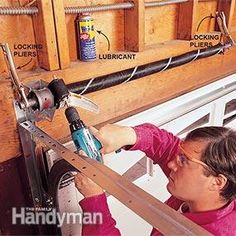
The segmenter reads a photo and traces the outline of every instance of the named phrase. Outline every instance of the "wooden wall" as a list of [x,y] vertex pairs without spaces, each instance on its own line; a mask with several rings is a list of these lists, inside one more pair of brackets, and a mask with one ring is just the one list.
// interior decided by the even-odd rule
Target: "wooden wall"
[[[124,51],[124,10],[118,10],[116,11],[111,11],[95,12],[91,13],[96,25],[95,26],[95,30],[100,30],[107,35],[110,41],[111,47],[110,52]],[[78,15],[72,14],[73,15],[67,14],[65,18],[68,38],[69,44],[69,52],[71,61],[76,61],[78,57],[76,51],[76,39],[74,22],[77,16]],[[93,0],[87,1],[89,0],[80,1],[72,0],[68,1],[64,0],[64,6],[67,7],[95,5],[101,4],[101,1]],[[107,52],[107,42],[104,37],[104,36],[97,34],[96,39],[96,49],[98,54]],[[120,0],[116,1],[112,0],[102,1],[102,4],[120,3],[124,1]]]
[[[61,76],[67,84],[103,75],[177,55],[196,49],[189,46],[189,39],[196,31],[196,27],[201,19],[210,14],[215,15],[216,10],[223,8],[229,12],[230,23],[229,27],[236,40],[236,15],[235,0],[227,1],[227,5],[220,5],[221,0],[198,1],[194,0],[182,5],[175,4],[162,7],[148,8],[144,10],[143,1],[136,0],[136,10],[123,10],[91,13],[97,30],[102,30],[110,40],[111,46],[110,52],[126,52],[133,51],[137,52],[135,60],[97,60],[93,62],[82,62],[77,59],[74,23],[75,15],[65,15],[63,8],[67,6],[80,6],[100,4],[100,1],[92,0],[77,1],[73,0],[68,1],[56,0],[37,0],[35,4],[40,10],[37,16],[0,16],[0,42],[8,42],[13,50],[14,44],[29,43],[39,43],[43,45],[43,50],[38,51],[38,57],[33,58],[29,65],[19,70],[19,76],[24,83],[34,80],[42,79],[49,82],[53,75]],[[132,82],[86,95],[100,106],[101,112],[97,115],[79,109],[84,120],[88,125],[96,125],[110,121],[115,121],[128,116],[199,87],[228,75],[236,72],[236,47],[229,49],[224,55],[219,55],[197,61]],[[21,151],[12,101],[13,97],[12,87],[6,73],[6,66],[1,51],[0,54],[0,150],[0,163],[21,154]],[[40,122],[38,125],[55,138],[61,140],[69,135],[68,125],[64,116],[64,109],[56,112],[53,122]],[[97,53],[108,53],[106,39],[100,35],[96,35],[96,41]],[[213,32],[215,28],[215,19],[207,19],[201,24],[200,33]],[[0,6],[13,6],[24,5],[30,2],[26,0],[16,1],[5,0],[0,2]],[[14,57],[16,65],[24,64],[29,58]],[[101,2],[105,4],[124,2],[114,0],[108,0]]]
[[[33,26],[32,19],[30,16],[26,15],[16,16],[4,15],[0,15],[0,41],[1,43],[6,42],[8,42],[12,50],[14,47],[14,43],[21,44],[34,44],[36,43],[34,35],[34,31]],[[4,0],[0,1],[0,7],[12,6],[16,7],[25,5],[28,1],[27,0],[21,1],[11,0]],[[23,57],[14,57],[14,62],[15,60],[16,67],[21,66],[28,62],[31,58]],[[37,57],[32,57],[32,62],[28,65],[24,67],[24,70],[32,70],[38,67],[38,62]],[[0,56],[0,73],[4,73],[5,72],[7,68],[5,63],[4,62],[3,55],[1,51]]]

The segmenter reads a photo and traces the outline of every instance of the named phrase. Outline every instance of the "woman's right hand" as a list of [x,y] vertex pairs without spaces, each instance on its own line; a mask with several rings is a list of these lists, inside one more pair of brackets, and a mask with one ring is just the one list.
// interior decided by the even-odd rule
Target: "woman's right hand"
[[134,145],[136,142],[136,138],[137,140],[136,134],[133,128],[132,127],[122,126],[114,124],[107,124],[98,130],[93,127],[89,127],[94,136],[101,142],[102,146],[101,153],[104,154],[110,153],[114,151],[118,150],[124,146],[129,145]]

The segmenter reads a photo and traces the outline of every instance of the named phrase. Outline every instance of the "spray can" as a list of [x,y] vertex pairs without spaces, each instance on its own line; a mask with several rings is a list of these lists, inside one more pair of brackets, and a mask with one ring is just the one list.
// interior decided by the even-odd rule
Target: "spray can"
[[65,114],[68,121],[70,125],[70,127],[72,139],[78,151],[82,149],[87,155],[89,157],[103,163],[102,154],[101,156],[100,150],[102,146],[98,139],[93,135],[91,133],[87,127],[81,119],[77,111],[74,107],[69,107],[65,110]]
[[96,53],[95,36],[94,23],[93,18],[88,14],[90,13],[82,13],[80,14],[79,14],[75,22],[76,22],[76,26],[77,36],[78,41],[79,57],[81,61],[92,61],[96,60]]

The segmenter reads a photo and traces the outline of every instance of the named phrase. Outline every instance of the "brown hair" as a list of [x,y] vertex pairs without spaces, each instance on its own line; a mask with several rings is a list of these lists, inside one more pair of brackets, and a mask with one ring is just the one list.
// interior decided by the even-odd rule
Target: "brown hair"
[[225,200],[230,201],[236,198],[236,131],[225,127],[210,126],[208,127],[198,128],[192,131],[186,136],[185,140],[188,141],[192,140],[205,141],[208,143],[205,150],[202,154],[201,160],[210,167],[203,172],[207,176],[213,175],[214,176],[219,176],[217,175],[222,174],[227,178],[227,182],[223,189],[221,190],[220,194]]

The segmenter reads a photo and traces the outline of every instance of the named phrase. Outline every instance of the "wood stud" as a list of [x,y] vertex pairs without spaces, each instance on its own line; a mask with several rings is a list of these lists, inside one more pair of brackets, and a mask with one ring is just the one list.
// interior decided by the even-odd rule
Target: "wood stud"
[[144,0],[135,0],[134,3],[134,8],[132,9],[125,10],[125,29],[124,36],[125,40],[124,45],[125,43],[125,49],[128,51],[133,51],[137,52],[145,50],[144,49],[144,42],[145,34],[144,36],[145,31],[144,29],[145,17],[145,13]]
[[182,3],[179,4],[178,20],[177,25],[177,39],[188,40],[190,40],[195,33],[196,32],[197,24],[196,20],[197,14],[197,12],[198,0],[189,0],[188,2]]
[[57,0],[52,0],[54,17],[55,26],[56,34],[56,38],[58,46],[59,61],[60,65],[60,69],[64,69],[69,67],[70,63],[69,51],[69,47],[67,33],[65,18],[65,13],[63,1]]
[[58,53],[57,46],[55,30],[54,24],[53,13],[52,4],[51,0],[38,0],[36,1],[36,5],[38,8],[39,12],[38,14],[33,16],[33,23],[34,27],[35,39],[36,43],[42,45],[42,49],[38,50],[38,56],[39,66],[47,70],[54,70],[59,69]]

